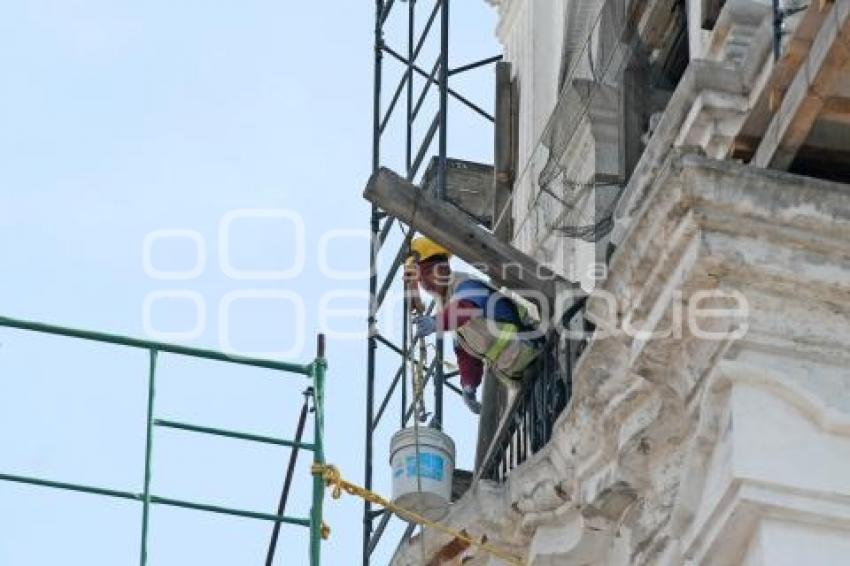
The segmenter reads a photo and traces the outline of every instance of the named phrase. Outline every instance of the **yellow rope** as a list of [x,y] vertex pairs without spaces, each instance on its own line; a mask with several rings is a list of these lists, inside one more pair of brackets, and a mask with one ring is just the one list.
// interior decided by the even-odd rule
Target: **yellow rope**
[[410,522],[439,531],[480,549],[511,564],[522,566],[523,562],[517,557],[497,547],[473,539],[464,532],[453,529],[443,524],[432,521],[421,515],[396,505],[375,493],[343,479],[338,469],[334,465],[313,464],[310,471],[314,475],[320,475],[331,491],[332,498],[339,499],[343,491],[351,495],[359,497],[374,504],[379,505]]
[[[424,337],[420,337],[418,364],[414,362],[414,370],[412,375],[413,381],[414,398],[413,402],[418,408],[413,411],[419,413],[413,415],[416,455],[417,491],[421,493],[422,489],[421,480],[421,472],[420,468],[421,464],[419,425],[420,418],[424,419],[425,414],[424,403],[422,398],[423,392],[422,375],[424,367],[426,353]],[[411,331],[413,327],[411,318]]]
[[419,360],[413,362],[414,370],[413,376],[414,380],[413,386],[414,390],[414,398],[413,402],[418,405],[416,420],[425,415],[424,398],[423,400],[424,390],[424,380],[423,375],[425,368],[427,354],[426,351],[426,345],[424,337],[421,337],[419,345]]

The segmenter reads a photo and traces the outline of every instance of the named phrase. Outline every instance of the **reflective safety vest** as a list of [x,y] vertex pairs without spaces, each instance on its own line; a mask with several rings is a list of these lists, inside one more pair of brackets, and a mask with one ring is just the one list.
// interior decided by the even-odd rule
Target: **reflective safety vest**
[[448,301],[461,300],[470,301],[483,312],[483,316],[473,318],[455,330],[457,344],[471,355],[486,361],[491,372],[508,385],[515,388],[525,369],[540,355],[542,340],[517,335],[519,331],[530,333],[535,329],[526,319],[525,309],[487,283],[460,273],[455,273],[450,283],[448,297]]

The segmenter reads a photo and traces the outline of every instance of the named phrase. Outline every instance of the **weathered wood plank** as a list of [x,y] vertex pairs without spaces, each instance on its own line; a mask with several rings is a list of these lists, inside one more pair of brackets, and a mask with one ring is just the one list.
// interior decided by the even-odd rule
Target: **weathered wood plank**
[[815,121],[824,109],[825,102],[834,85],[847,70],[850,59],[850,52],[846,43],[850,37],[850,9],[846,8],[850,0],[838,0],[832,9],[833,17],[826,18],[819,29],[806,58],[792,80],[779,108],[764,134],[763,139],[755,154],[752,163],[758,166],[779,169],[788,169],[811,131]]
[[364,197],[398,219],[408,224],[414,229],[450,250],[456,255],[486,273],[497,286],[505,286],[521,294],[528,291],[542,293],[550,303],[559,289],[577,287],[521,251],[502,241],[450,204],[439,200],[390,170],[383,167],[370,178],[364,193]]
[[509,243],[513,237],[512,190],[514,179],[514,163],[516,136],[515,128],[516,120],[516,106],[514,98],[514,87],[511,80],[511,64],[506,62],[501,62],[496,65],[496,81],[494,128],[494,167],[492,205],[492,224],[493,232],[499,240]]
[[[446,200],[468,214],[479,223],[488,228],[492,227],[492,217],[493,167],[486,164],[448,158],[446,166]],[[423,175],[421,185],[425,191],[437,194],[436,185],[437,181],[439,159],[435,156],[431,161],[427,169]]]
[[488,373],[483,382],[481,398],[482,407],[478,423],[478,434],[476,448],[474,468],[476,472],[480,470],[489,449],[499,430],[499,426],[510,402],[509,393],[506,387],[494,376]]

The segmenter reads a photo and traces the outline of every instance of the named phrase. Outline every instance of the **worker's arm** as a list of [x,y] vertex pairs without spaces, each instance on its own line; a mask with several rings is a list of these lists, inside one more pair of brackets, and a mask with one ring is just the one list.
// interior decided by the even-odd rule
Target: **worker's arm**
[[437,331],[454,330],[464,325],[470,320],[483,314],[480,308],[477,307],[474,302],[464,299],[452,300],[445,308],[435,315],[429,316],[419,315],[413,318],[413,322],[416,327],[416,337],[422,337],[427,336]]

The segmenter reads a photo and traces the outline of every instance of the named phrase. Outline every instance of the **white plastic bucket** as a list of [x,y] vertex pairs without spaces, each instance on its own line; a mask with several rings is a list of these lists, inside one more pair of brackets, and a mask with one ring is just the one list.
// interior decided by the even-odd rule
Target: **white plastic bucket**
[[401,507],[417,513],[431,520],[440,520],[448,513],[451,496],[452,483],[455,461],[455,445],[451,438],[439,430],[425,426],[418,426],[419,446],[419,466],[417,466],[416,428],[410,427],[400,430],[393,435],[390,445],[390,464],[392,468],[393,484],[392,488],[393,502]]

